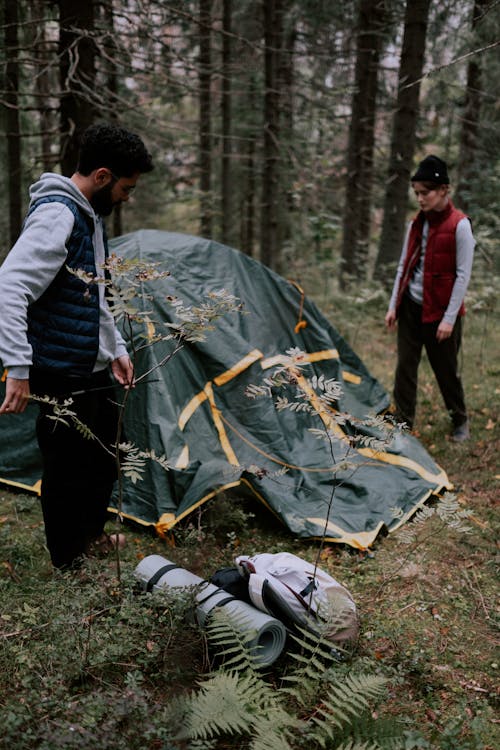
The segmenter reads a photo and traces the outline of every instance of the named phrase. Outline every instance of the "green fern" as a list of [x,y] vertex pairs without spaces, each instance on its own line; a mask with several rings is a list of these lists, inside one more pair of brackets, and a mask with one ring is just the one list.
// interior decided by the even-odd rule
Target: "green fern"
[[400,750],[403,746],[392,724],[374,720],[369,711],[371,701],[381,699],[387,681],[379,676],[349,675],[339,682],[339,670],[335,669],[335,653],[329,640],[321,634],[305,630],[294,638],[299,650],[289,655],[295,666],[292,672],[284,677],[282,686],[274,686],[256,669],[254,657],[248,650],[234,622],[222,610],[212,617],[208,627],[209,639],[223,652],[224,661],[220,670],[212,674],[187,699],[179,700],[173,708],[178,739],[189,742],[189,749],[210,750],[212,740],[226,736],[239,737],[242,745],[250,750],[293,750],[301,748],[320,747],[335,750]]
[[362,742],[355,740],[349,740],[346,742],[336,746],[336,750],[381,750],[379,745],[369,741],[367,742]]
[[329,740],[333,740],[338,729],[343,731],[347,725],[351,725],[354,719],[363,715],[369,708],[369,699],[379,699],[385,690],[386,679],[378,676],[354,675],[347,675],[343,683],[329,686],[327,694],[312,721],[317,726],[312,736],[323,748]]
[[282,691],[290,696],[302,707],[309,705],[315,700],[330,667],[335,658],[336,654],[332,653],[332,643],[320,633],[301,628],[298,635],[291,637],[297,646],[297,650],[290,650],[289,654],[290,660],[296,664],[295,669],[289,674],[284,675]]
[[255,732],[250,745],[250,750],[292,750],[294,743],[293,739],[296,733],[303,731],[303,722],[294,718],[283,707],[263,718],[261,717],[256,726]]
[[223,662],[225,670],[235,670],[253,672],[258,672],[257,660],[258,654],[249,648],[248,644],[254,634],[246,629],[241,623],[238,615],[228,613],[225,609],[217,608],[211,612],[207,634],[209,642],[217,653],[219,659]]
[[184,732],[180,736],[205,739],[225,734],[232,735],[248,735],[254,725],[270,712],[272,714],[276,697],[272,688],[253,672],[233,672],[219,671],[210,677],[190,699],[187,723]]

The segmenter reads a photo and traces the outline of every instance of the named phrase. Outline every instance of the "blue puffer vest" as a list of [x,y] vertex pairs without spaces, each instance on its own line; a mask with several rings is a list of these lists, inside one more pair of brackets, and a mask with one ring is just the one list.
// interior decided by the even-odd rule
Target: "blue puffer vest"
[[[43,295],[28,308],[28,338],[33,350],[33,367],[45,370],[55,370],[61,375],[86,376],[91,374],[97,357],[99,344],[99,297],[97,284],[88,285],[69,272],[66,267],[83,270],[96,276],[92,222],[79,209],[76,203],[64,195],[53,195],[36,201],[30,208],[29,215],[43,203],[59,202],[67,206],[73,213],[75,220],[73,229],[67,244],[67,259],[55,278]],[[104,242],[107,255],[107,245],[105,237]]]

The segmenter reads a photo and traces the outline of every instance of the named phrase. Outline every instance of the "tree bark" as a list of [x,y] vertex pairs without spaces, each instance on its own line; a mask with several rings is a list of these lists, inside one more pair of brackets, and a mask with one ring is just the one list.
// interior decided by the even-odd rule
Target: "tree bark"
[[279,168],[280,155],[279,150],[280,101],[278,83],[278,72],[280,68],[280,54],[282,39],[282,18],[283,12],[281,0],[264,0],[264,41],[265,45],[264,62],[265,87],[264,104],[263,172],[262,179],[261,222],[261,261],[271,268],[276,268],[279,261],[278,253]]
[[355,71],[355,80],[349,134],[347,161],[347,177],[343,218],[343,238],[340,277],[341,288],[346,289],[351,279],[362,279],[366,277],[371,221],[371,194],[373,178],[373,155],[374,149],[378,75],[384,25],[386,18],[385,0],[360,0],[358,12],[357,48]]
[[77,0],[58,0],[60,29],[59,42],[61,90],[60,117],[61,151],[61,170],[63,175],[70,176],[76,168],[80,136],[87,127],[92,124],[97,114],[93,101],[93,93],[95,86],[95,46],[92,36],[94,28],[94,1],[81,2]]
[[212,0],[199,0],[199,153],[200,175],[200,230],[203,237],[212,237],[213,217],[211,184],[212,180],[212,157],[211,150],[212,146],[211,127],[211,80],[212,76],[211,63],[211,22]]
[[19,53],[18,32],[18,2],[7,2],[5,6],[4,25],[4,33],[6,57],[5,76],[5,95],[7,142],[7,170],[9,177],[9,229],[10,245],[14,244],[21,230],[22,216],[21,181],[21,141],[18,94],[19,88],[19,66],[18,57]]
[[229,244],[230,238],[232,211],[231,161],[232,153],[231,143],[232,127],[232,104],[231,99],[232,55],[231,35],[232,31],[232,0],[223,0],[222,45],[222,90],[221,94],[222,126],[222,155],[221,178],[221,236],[223,243]]
[[398,93],[392,133],[390,158],[384,203],[384,216],[379,249],[375,267],[375,277],[390,284],[390,279],[386,278],[387,266],[396,262],[400,256],[404,233],[408,203],[408,186],[412,168],[419,108],[420,81],[423,69],[429,8],[431,0],[407,0],[405,16],[404,34],[399,73]]
[[[105,94],[107,101],[107,109],[109,121],[118,122],[119,118],[118,85],[117,61],[118,51],[118,46],[116,42],[114,23],[113,0],[101,0],[101,7],[100,9],[103,27],[105,34],[103,43],[105,51],[105,57],[103,61],[104,73],[104,78],[106,87]],[[112,235],[116,237],[121,235],[123,231],[122,212],[121,204],[114,208],[112,216]]]
[[[478,168],[476,162],[477,157],[479,125],[481,117],[482,91],[482,61],[480,55],[474,55],[469,61],[467,71],[467,81],[464,102],[460,140],[456,202],[466,212],[469,208],[470,183],[477,177]],[[482,18],[490,4],[490,0],[475,0],[472,15],[472,22],[471,27],[474,35],[478,23]]]
[[280,94],[279,123],[281,158],[279,163],[280,167],[280,184],[281,182],[278,221],[278,241],[280,245],[289,240],[293,233],[292,217],[294,212],[295,205],[293,185],[293,177],[296,169],[295,156],[296,146],[294,136],[294,123],[296,92],[295,69],[295,50],[297,39],[297,30],[294,18],[288,27],[283,30],[280,59],[278,83],[278,90]]
[[246,145],[246,152],[243,159],[246,181],[243,195],[241,217],[241,248],[247,255],[252,256],[254,253],[255,231],[255,199],[256,185],[255,162],[255,139],[252,137],[248,137]]
[[35,72],[34,87],[38,112],[41,150],[40,159],[44,171],[52,171],[59,158],[52,152],[53,139],[57,129],[57,123],[55,117],[55,102],[54,93],[57,89],[57,81],[54,80],[52,50],[51,45],[47,38],[47,34],[45,13],[47,5],[45,0],[32,0],[29,6],[30,20],[28,31],[30,42],[33,48],[36,68]]

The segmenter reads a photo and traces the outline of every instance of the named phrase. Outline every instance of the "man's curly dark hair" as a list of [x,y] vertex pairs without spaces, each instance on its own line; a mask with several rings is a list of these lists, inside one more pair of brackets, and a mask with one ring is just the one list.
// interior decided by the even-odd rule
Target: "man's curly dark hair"
[[86,177],[97,168],[106,167],[118,178],[123,177],[131,177],[135,174],[149,172],[154,169],[151,155],[138,135],[116,125],[102,123],[91,126],[84,131],[81,140],[77,171]]

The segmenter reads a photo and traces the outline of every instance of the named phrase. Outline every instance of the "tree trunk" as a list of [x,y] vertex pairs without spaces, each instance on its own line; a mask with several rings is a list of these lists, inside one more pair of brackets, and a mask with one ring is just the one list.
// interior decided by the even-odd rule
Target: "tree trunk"
[[256,186],[255,163],[255,140],[252,136],[247,139],[246,150],[243,161],[246,182],[243,196],[241,216],[241,248],[247,255],[252,256],[254,252],[255,232],[255,196]]
[[222,47],[222,99],[221,103],[222,115],[222,157],[221,180],[221,211],[222,215],[221,228],[221,241],[229,245],[232,213],[232,204],[231,197],[232,193],[231,178],[231,156],[232,150],[231,145],[232,123],[231,98],[231,87],[232,65],[231,57],[232,49],[231,41],[232,25],[232,0],[223,0]]
[[[103,45],[104,46],[105,56],[103,60],[103,65],[105,73],[105,82],[106,86],[105,95],[107,102],[108,119],[113,122],[118,122],[119,118],[118,83],[117,65],[118,47],[115,40],[114,18],[113,7],[113,0],[101,0],[101,5],[102,23],[105,34]],[[123,231],[122,214],[122,207],[120,203],[113,211],[112,218],[112,236],[116,237],[121,235]]]
[[350,279],[362,279],[366,277],[370,232],[371,195],[373,176],[373,157],[375,137],[375,124],[377,100],[377,88],[380,54],[382,46],[383,28],[386,17],[385,0],[360,0],[358,14],[357,49],[355,72],[355,84],[352,103],[347,160],[347,177],[343,223],[342,262],[340,272],[341,288],[347,288]]
[[211,79],[212,75],[211,64],[211,20],[212,0],[199,0],[199,152],[200,174],[200,227],[201,235],[208,238],[212,237],[213,216],[211,186],[212,179],[211,130]]
[[21,230],[22,216],[21,181],[21,142],[18,94],[19,90],[19,67],[18,58],[19,54],[18,33],[18,2],[6,2],[5,7],[4,24],[4,32],[6,59],[5,74],[5,94],[7,145],[7,171],[9,178],[9,229],[10,245],[14,244]]
[[282,197],[280,201],[278,217],[278,240],[280,245],[289,240],[293,233],[292,218],[295,206],[293,184],[293,176],[295,172],[294,154],[295,150],[294,131],[294,115],[296,95],[295,86],[295,48],[297,40],[297,30],[294,19],[288,28],[283,31],[282,50],[281,49],[278,83],[278,90],[280,94],[279,128],[280,134],[280,148],[282,156],[280,163],[280,180],[281,186],[280,193]]
[[279,260],[278,255],[279,248],[278,241],[279,177],[279,115],[280,101],[278,83],[279,60],[282,37],[282,0],[264,0],[264,38],[265,46],[264,61],[265,71],[263,162],[261,216],[261,261],[271,268],[276,268]]
[[[481,114],[482,92],[482,60],[480,55],[475,55],[469,60],[467,72],[467,81],[464,101],[458,165],[458,175],[456,197],[457,204],[466,212],[468,208],[471,182],[478,176],[476,163],[479,125]],[[475,0],[472,15],[472,32],[475,33],[478,22],[483,16],[490,4],[490,0]]]
[[47,38],[46,22],[45,18],[46,4],[45,0],[32,0],[28,8],[31,14],[30,23],[28,31],[34,54],[36,69],[34,84],[39,121],[40,141],[41,149],[40,160],[44,171],[52,171],[59,158],[52,153],[52,146],[57,124],[55,120],[53,98],[57,85],[53,78],[52,56],[51,45]]
[[386,277],[387,265],[396,263],[400,255],[405,227],[408,202],[408,188],[415,147],[415,137],[418,118],[420,85],[424,61],[428,15],[430,0],[407,0],[403,42],[399,74],[398,94],[391,141],[391,149],[384,204],[384,216],[379,249],[375,269],[375,277],[390,284],[391,279]]
[[95,46],[92,36],[94,25],[94,0],[83,2],[79,0],[58,0],[60,29],[59,42],[61,90],[60,117],[61,149],[61,170],[63,175],[70,176],[76,168],[80,135],[94,120],[97,114],[93,102],[93,94],[95,87]]

